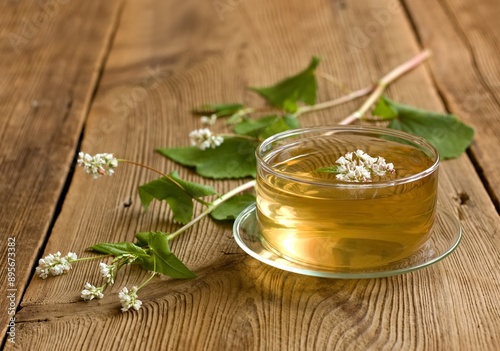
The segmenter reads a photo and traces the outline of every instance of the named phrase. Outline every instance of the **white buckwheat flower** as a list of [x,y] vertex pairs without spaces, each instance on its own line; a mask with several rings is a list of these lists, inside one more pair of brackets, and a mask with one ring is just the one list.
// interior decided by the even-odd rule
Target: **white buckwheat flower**
[[373,163],[371,168],[372,172],[379,176],[383,176],[387,173],[385,172],[393,173],[395,172],[394,167],[392,163],[386,163],[385,159],[382,157],[378,157],[378,160],[377,160]]
[[201,117],[201,123],[204,125],[213,125],[215,124],[217,120],[217,116],[216,114],[212,114],[210,117],[204,116]]
[[207,127],[203,129],[193,130],[189,135],[191,141],[191,145],[197,147],[202,150],[205,150],[209,148],[215,148],[223,143],[224,140],[222,136],[218,136],[213,134]]
[[383,157],[372,157],[361,150],[357,150],[356,152],[349,152],[342,156],[335,162],[338,166],[319,170],[334,173],[335,173],[338,180],[349,182],[371,182],[372,174],[380,177],[386,175],[386,173],[395,173],[394,165],[391,163],[387,163]]
[[106,153],[102,153],[92,156],[86,153],[80,152],[77,163],[81,166],[84,167],[84,171],[88,174],[92,175],[94,179],[96,179],[104,175],[108,175],[110,176],[114,174],[114,170],[118,165],[118,161],[112,154]]
[[104,294],[102,293],[104,286],[99,287],[95,287],[95,286],[87,282],[84,287],[84,288],[81,293],[81,298],[87,301],[93,300],[94,298],[99,299],[103,298]]
[[108,265],[105,263],[101,262],[100,265],[100,271],[104,279],[105,278],[106,279],[106,283],[111,285],[114,284],[114,278],[116,271],[116,266],[114,265]]
[[125,286],[121,291],[120,289],[119,295],[120,301],[122,305],[121,311],[124,312],[128,311],[131,307],[132,308],[136,310],[139,310],[142,304],[142,301],[138,300],[137,292],[138,290],[137,286],[133,286],[130,291]]
[[50,254],[39,260],[39,264],[36,268],[36,272],[40,278],[45,279],[50,275],[57,276],[68,272],[71,268],[71,262],[78,260],[77,259],[77,254],[70,252],[66,256],[62,257],[60,251],[54,254]]
[[68,261],[69,262],[75,261],[77,260],[77,256],[76,253],[70,252],[69,252],[66,257],[66,258]]

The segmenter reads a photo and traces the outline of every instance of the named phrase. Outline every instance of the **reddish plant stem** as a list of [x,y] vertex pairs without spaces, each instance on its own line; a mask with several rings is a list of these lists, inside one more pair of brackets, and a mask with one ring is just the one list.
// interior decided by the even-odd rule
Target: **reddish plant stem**
[[350,124],[363,117],[382,95],[389,84],[409,71],[416,67],[429,58],[431,54],[430,50],[426,49],[415,56],[411,59],[400,65],[381,78],[375,86],[370,95],[360,108],[340,122],[338,124],[345,125]]

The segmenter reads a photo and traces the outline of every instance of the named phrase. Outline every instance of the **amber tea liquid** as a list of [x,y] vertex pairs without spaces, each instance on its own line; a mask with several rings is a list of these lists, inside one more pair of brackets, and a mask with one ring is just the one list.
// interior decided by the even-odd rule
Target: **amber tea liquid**
[[[413,146],[368,135],[323,135],[291,141],[285,145],[277,147],[264,156],[261,161],[268,167],[258,166],[257,189],[257,217],[264,244],[270,249],[291,260],[314,266],[348,271],[381,267],[409,256],[421,247],[427,240],[434,221],[437,189],[437,165],[425,175],[408,181],[400,180],[428,170],[437,162],[435,157]],[[381,156],[395,165],[396,173],[380,178],[374,177],[371,183],[349,183],[338,181],[333,174],[318,172],[317,168],[335,165],[335,161],[346,153],[360,149],[374,157]]]

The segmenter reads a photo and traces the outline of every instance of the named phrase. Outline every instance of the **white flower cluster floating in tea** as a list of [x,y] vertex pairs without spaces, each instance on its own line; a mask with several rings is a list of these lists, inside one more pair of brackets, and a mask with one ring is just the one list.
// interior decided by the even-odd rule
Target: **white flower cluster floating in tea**
[[336,179],[347,182],[372,182],[372,175],[381,177],[386,175],[388,173],[395,173],[394,165],[391,163],[387,163],[383,157],[372,157],[360,149],[355,152],[349,152],[339,158],[335,163],[339,166],[328,167],[317,169],[321,172],[332,173],[336,174]]

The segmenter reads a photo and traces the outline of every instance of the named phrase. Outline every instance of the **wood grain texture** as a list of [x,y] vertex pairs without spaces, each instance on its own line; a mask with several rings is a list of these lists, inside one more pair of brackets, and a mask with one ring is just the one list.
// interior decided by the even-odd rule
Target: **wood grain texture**
[[[118,10],[118,0],[92,4],[81,1],[7,1],[0,4],[2,19],[0,26],[0,139],[0,230],[2,242],[0,273],[2,280],[2,296],[5,296],[7,267],[7,238],[16,238],[16,272],[15,293],[18,303],[27,283],[40,249],[45,240],[62,189],[69,172],[92,94],[96,86],[99,69],[103,62]],[[0,303],[2,312],[0,329],[3,336],[7,322],[7,299],[3,298]]]
[[[443,163],[440,173],[440,206],[460,217],[466,235],[458,250],[442,262],[423,270],[401,276],[369,280],[329,280],[302,276],[273,269],[245,255],[232,239],[230,226],[205,221],[173,243],[173,250],[199,277],[184,282],[160,278],[139,293],[144,305],[139,312],[121,314],[116,292],[124,285],[137,285],[148,276],[133,266],[123,273],[102,301],[80,302],[79,293],[86,281],[99,282],[97,263],[81,263],[67,277],[30,281],[19,316],[17,343],[13,349],[61,350],[65,349],[182,350],[465,350],[469,349],[494,350],[500,341],[500,312],[497,302],[499,288],[500,220],[491,201],[467,156]],[[149,0],[128,0],[102,80],[85,127],[84,149],[88,152],[112,152],[168,171],[179,167],[153,153],[155,147],[187,145],[186,133],[201,125],[188,111],[200,103],[241,101],[259,103],[258,99],[244,90],[247,85],[263,86],[303,68],[314,54],[324,58],[320,69],[347,83],[351,89],[363,88],[418,51],[417,41],[403,8],[393,1],[311,1],[240,1],[220,17],[212,2],[165,2]],[[131,240],[137,230],[170,230],[176,228],[164,206],[156,204],[145,215],[141,210],[135,190],[139,184],[156,176],[145,171],[121,164],[115,177],[93,181],[81,172],[76,172],[61,213],[48,242],[46,252],[75,250],[80,253],[94,242]],[[442,111],[444,107],[427,68],[422,66],[389,87],[388,95],[396,100],[425,108]],[[334,124],[355,109],[357,102],[302,117],[304,125]],[[339,96],[338,88],[320,80],[320,102]],[[223,192],[240,182],[205,182]],[[389,10],[391,19],[378,23],[374,10]],[[189,170],[181,169],[183,179],[201,180]],[[125,207],[131,197],[134,204]]]
[[433,51],[435,55],[430,65],[439,90],[446,102],[448,109],[476,129],[476,138],[470,150],[481,172],[484,172],[485,183],[498,209],[500,209],[500,167],[497,147],[490,147],[500,145],[500,27],[497,20],[500,15],[500,3],[496,1],[482,1],[440,0],[435,3],[431,12],[426,2],[416,1],[406,1],[408,11],[416,26],[421,43]]

